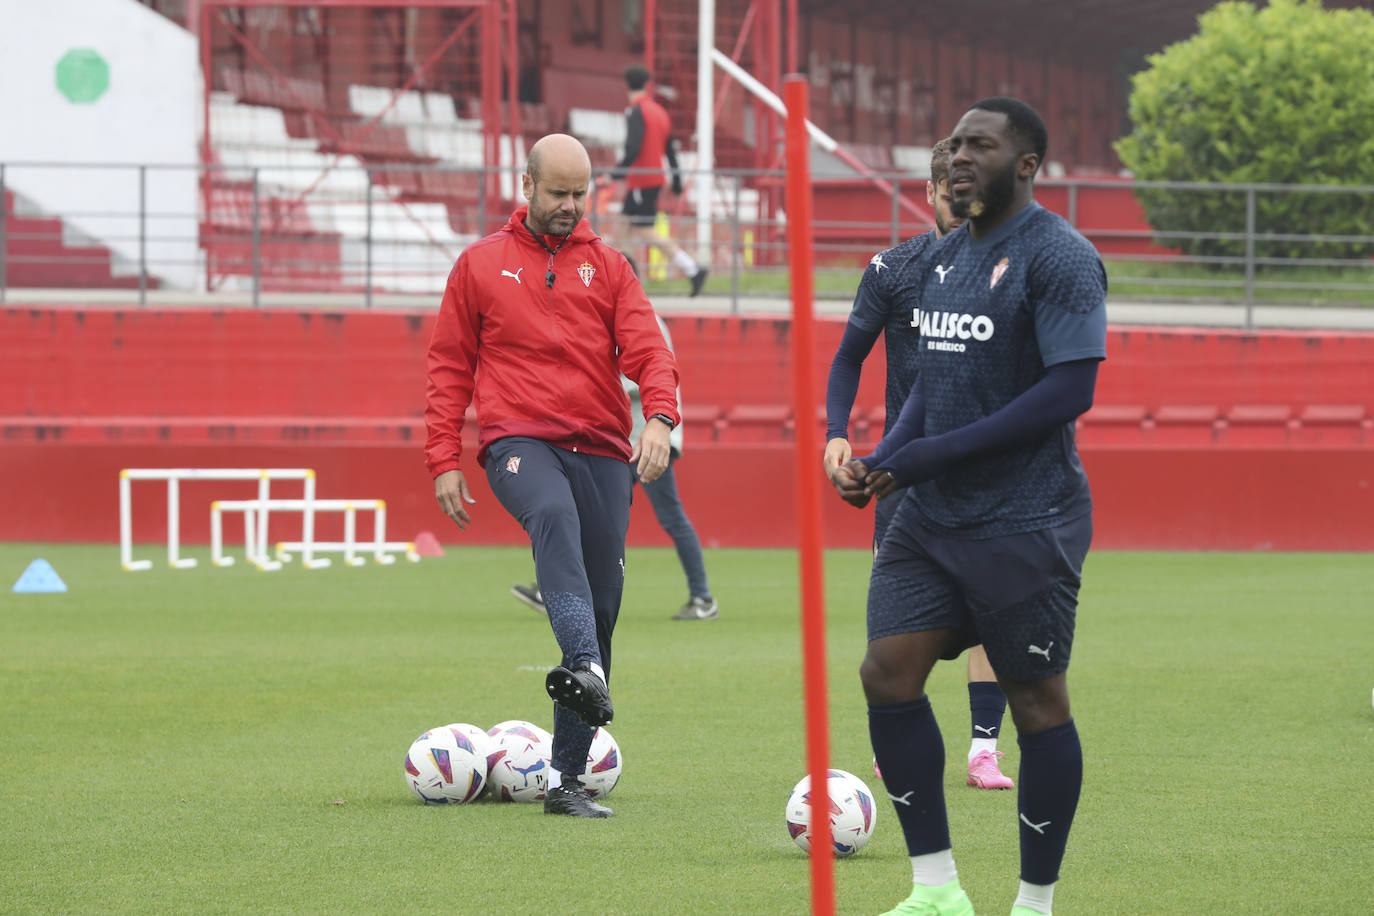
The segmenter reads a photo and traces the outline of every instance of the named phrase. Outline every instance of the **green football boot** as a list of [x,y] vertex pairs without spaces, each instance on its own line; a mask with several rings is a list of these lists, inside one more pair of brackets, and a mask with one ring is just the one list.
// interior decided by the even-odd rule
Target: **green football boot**
[[915,883],[911,895],[895,908],[882,915],[885,916],[975,916],[975,911],[968,897],[956,880],[935,888]]

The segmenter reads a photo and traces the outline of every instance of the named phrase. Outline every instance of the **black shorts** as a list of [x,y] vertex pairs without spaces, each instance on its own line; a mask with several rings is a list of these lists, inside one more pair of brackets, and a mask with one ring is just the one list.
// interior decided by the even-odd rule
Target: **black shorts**
[[1018,681],[1040,680],[1066,671],[1073,639],[1081,571],[1093,533],[1090,513],[1053,528],[980,540],[953,538],[922,526],[914,501],[904,498],[884,536],[872,571],[867,606],[868,639],[934,629],[953,629],[959,634],[950,659],[972,645],[984,644],[990,663],[999,676]]
[[621,211],[633,226],[653,226],[658,213],[658,198],[661,190],[661,186],[629,189],[622,204]]
[[874,536],[874,548],[875,554],[880,546],[884,535],[894,516],[897,508],[905,495],[904,491],[899,491],[884,499],[876,500]]

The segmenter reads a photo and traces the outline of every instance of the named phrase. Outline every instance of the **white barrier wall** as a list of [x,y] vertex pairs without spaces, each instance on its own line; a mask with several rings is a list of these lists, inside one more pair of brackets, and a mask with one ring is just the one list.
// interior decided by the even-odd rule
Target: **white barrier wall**
[[[196,165],[201,96],[197,40],[183,28],[133,0],[5,0],[0,7],[0,162],[6,163],[5,185],[111,250],[123,261],[116,272],[136,271],[139,257],[139,177],[137,169],[47,168],[15,163],[138,163],[186,166]],[[197,268],[197,175],[193,168],[149,169],[146,190],[146,213],[146,228],[149,271],[176,288],[196,289],[204,272]]]

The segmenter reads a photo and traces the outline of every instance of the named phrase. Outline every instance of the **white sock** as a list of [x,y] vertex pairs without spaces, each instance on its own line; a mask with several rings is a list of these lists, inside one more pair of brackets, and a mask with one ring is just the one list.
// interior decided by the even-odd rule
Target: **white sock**
[[1050,916],[1055,884],[1037,885],[1021,881],[1018,895],[1012,906],[1024,906],[1046,916]]
[[699,268],[697,262],[683,250],[679,249],[673,258],[674,263],[686,276],[690,277],[696,274]]
[[597,662],[589,662],[588,665],[589,670],[602,680],[604,686],[607,684],[603,668]]
[[951,848],[935,853],[911,856],[914,883],[930,887],[939,887],[957,879],[957,872]]
[[970,761],[979,753],[985,751],[996,751],[997,740],[994,738],[972,738],[971,745],[968,755]]

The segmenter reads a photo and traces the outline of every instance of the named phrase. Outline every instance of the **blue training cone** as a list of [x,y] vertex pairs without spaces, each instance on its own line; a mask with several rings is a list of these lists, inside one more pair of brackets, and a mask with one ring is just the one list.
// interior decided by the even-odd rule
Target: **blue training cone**
[[44,559],[40,558],[31,562],[13,586],[12,591],[16,593],[66,593],[67,587],[50,563]]

